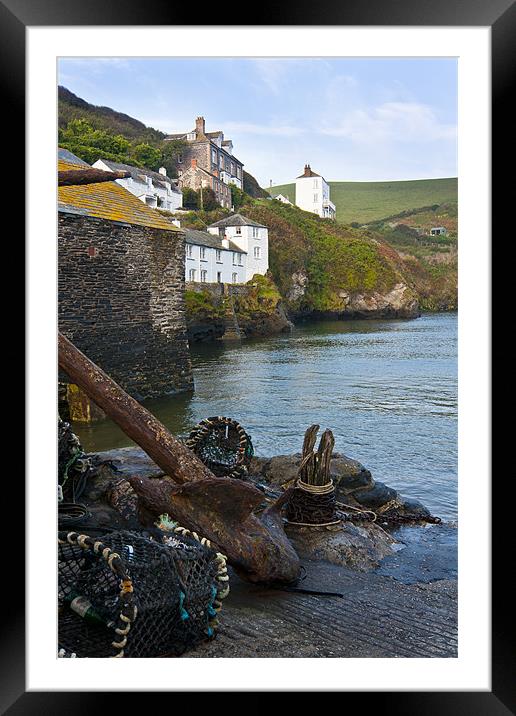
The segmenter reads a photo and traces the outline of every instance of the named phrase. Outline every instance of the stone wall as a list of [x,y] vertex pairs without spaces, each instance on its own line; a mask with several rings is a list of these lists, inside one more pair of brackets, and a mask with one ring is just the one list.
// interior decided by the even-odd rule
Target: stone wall
[[185,246],[183,233],[120,223],[60,212],[59,217],[58,285],[59,291],[59,328],[81,350],[119,383],[129,393],[139,400],[194,388],[187,338],[184,305],[184,278]]

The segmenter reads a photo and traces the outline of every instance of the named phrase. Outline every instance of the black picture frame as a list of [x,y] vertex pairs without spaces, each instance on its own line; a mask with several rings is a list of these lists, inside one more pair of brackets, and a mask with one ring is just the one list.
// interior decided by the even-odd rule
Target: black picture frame
[[[493,168],[507,162],[511,135],[510,90],[515,66],[516,8],[512,0],[348,0],[320,0],[316,3],[288,0],[278,3],[262,0],[248,23],[242,16],[242,3],[224,3],[224,13],[194,13],[205,20],[199,25],[257,25],[474,26],[492,27]],[[25,117],[25,29],[30,26],[121,25],[131,26],[192,25],[190,4],[176,4],[166,0],[148,0],[144,3],[127,0],[44,0],[0,0],[0,75],[5,117],[9,123],[9,139],[4,146],[4,159],[7,167],[14,168],[19,178],[22,173]],[[383,692],[348,693],[342,699],[342,707],[348,709],[356,699],[362,708],[372,707],[385,713],[411,716],[444,715],[464,716],[516,714],[516,665],[509,627],[514,615],[513,588],[504,589],[503,569],[510,563],[507,544],[502,535],[503,521],[493,521],[493,564],[495,578],[492,605],[492,690],[488,692]],[[12,716],[35,714],[90,714],[96,706],[120,709],[122,694],[63,692],[25,692],[24,574],[19,555],[23,555],[22,531],[17,529],[15,549],[6,550],[3,556],[4,574],[9,576],[8,594],[4,575],[3,592],[9,604],[1,610],[0,653],[0,713]],[[498,173],[493,174],[492,204],[495,230],[504,208],[513,204],[512,182],[503,183]],[[21,523],[24,486],[20,474],[9,481],[10,500],[17,505]],[[507,488],[493,490],[493,514],[502,513],[502,499],[507,505]],[[139,694],[131,693],[132,710],[143,700]],[[23,217],[18,207],[18,230]]]

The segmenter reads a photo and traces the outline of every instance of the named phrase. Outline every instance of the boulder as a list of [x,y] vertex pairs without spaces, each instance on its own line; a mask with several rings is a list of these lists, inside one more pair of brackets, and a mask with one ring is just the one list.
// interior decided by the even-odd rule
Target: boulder
[[375,510],[392,501],[400,502],[397,491],[380,482],[376,481],[373,486],[368,489],[359,490],[353,492],[353,496],[358,503],[364,507]]
[[365,571],[376,568],[384,557],[394,554],[397,541],[386,532],[373,524],[358,526],[351,523],[343,523],[335,527],[315,528],[299,527],[287,524],[286,532],[300,557],[306,559],[323,560],[338,565],[347,566],[360,571]]

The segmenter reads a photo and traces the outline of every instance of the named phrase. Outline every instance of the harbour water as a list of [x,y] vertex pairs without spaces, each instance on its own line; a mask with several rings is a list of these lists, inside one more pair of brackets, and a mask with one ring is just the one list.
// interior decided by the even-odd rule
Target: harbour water
[[[395,488],[402,494],[421,501],[435,514],[447,521],[455,522],[457,510],[457,314],[427,314],[417,320],[403,320],[311,322],[297,326],[291,334],[258,341],[197,345],[191,347],[196,393],[149,401],[145,404],[175,435],[186,434],[202,417],[224,415],[237,419],[251,435],[257,455],[269,456],[300,451],[305,429],[312,423],[334,430],[336,450],[360,461],[372,472],[373,477]],[[89,427],[73,426],[85,449],[92,452],[130,445],[128,438],[110,421],[106,420]]]

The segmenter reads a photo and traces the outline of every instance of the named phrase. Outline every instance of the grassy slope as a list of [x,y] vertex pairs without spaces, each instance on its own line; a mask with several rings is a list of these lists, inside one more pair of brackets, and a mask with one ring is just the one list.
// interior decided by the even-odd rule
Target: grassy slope
[[[402,211],[430,205],[457,201],[457,178],[452,178],[422,180],[382,182],[330,182],[331,198],[337,208],[337,221],[341,223],[349,223],[353,222],[366,223],[396,214]],[[269,191],[273,194],[287,194],[292,202],[295,198],[295,184],[290,184],[272,187]]]

